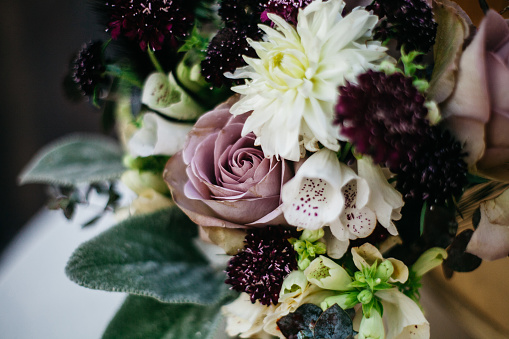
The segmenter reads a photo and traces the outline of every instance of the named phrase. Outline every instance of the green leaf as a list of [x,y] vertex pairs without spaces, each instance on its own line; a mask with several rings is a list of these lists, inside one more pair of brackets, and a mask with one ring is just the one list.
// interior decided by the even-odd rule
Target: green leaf
[[196,225],[190,221],[180,209],[174,207],[149,214],[129,218],[82,245],[73,253],[66,267],[66,273],[70,279],[78,284],[89,288],[110,291],[116,291],[152,297],[164,302],[181,303],[213,304],[230,293],[225,282],[225,273],[215,271],[193,244],[193,237],[197,236]]
[[108,326],[102,338],[105,339],[133,339],[146,338],[155,339],[162,338],[167,339],[198,338],[202,339],[225,338],[225,334],[220,335],[219,333],[222,329],[221,325],[223,318],[220,311],[221,304],[216,304],[208,306],[189,304],[172,304],[162,303],[151,298],[135,296],[128,296],[122,306]]
[[22,172],[19,178],[19,182],[21,185],[29,183],[40,183],[73,186],[80,183],[86,183],[102,181],[118,178],[125,170],[122,161],[122,151],[116,142],[112,139],[100,136],[80,135],[74,135],[59,140],[47,146],[41,150],[37,154]]

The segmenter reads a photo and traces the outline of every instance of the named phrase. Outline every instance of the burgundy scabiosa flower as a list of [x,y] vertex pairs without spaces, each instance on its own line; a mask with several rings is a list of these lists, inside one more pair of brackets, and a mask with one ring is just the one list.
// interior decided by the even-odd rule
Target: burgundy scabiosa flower
[[104,83],[105,79],[104,77],[105,67],[103,63],[102,48],[103,44],[99,41],[95,41],[84,44],[76,56],[72,63],[71,77],[72,81],[76,84],[83,95],[88,96],[92,96],[98,85]]
[[382,72],[376,72],[371,70],[358,76],[357,80],[358,84],[349,83],[339,89],[340,94],[336,109],[335,123],[341,125],[340,133],[347,138],[354,145],[357,152],[370,155],[375,163],[387,165],[392,170],[397,169],[403,161],[407,161],[409,154],[418,146],[420,141],[429,129],[429,123],[427,119],[428,110],[424,105],[426,100],[413,85],[412,80],[399,73],[388,75]]
[[453,138],[449,132],[436,126],[431,126],[427,135],[422,141],[417,149],[411,153],[409,159],[404,163],[400,167],[397,171],[397,182],[396,187],[403,195],[405,199],[427,200],[430,204],[444,205],[449,198],[461,196],[464,188],[468,182],[467,177],[468,169],[464,159],[467,154],[463,151],[461,144]]
[[261,39],[262,34],[255,24],[239,27],[226,27],[219,31],[211,41],[208,47],[206,56],[201,65],[202,69],[202,74],[208,82],[218,87],[224,84],[229,86],[233,81],[224,76],[225,71],[233,73],[238,67],[246,66],[242,56],[256,57],[256,52],[248,45],[247,38],[251,38],[255,40]]
[[264,305],[277,304],[282,284],[285,277],[294,270],[298,269],[297,264],[296,253],[288,240],[289,238],[294,237],[298,238],[298,232],[278,226],[271,226],[262,228],[249,230],[246,236],[244,250],[232,257],[229,262],[226,270],[228,277],[225,282],[232,285],[231,288],[239,292],[245,292],[249,294],[252,304],[257,300]]
[[426,0],[375,0],[366,10],[371,10],[382,20],[379,26],[375,30],[375,39],[382,40],[389,38],[395,38],[398,42],[398,49],[404,44],[406,52],[417,50],[423,52],[428,52],[430,48],[434,45],[437,27],[437,23],[434,21],[432,11]]
[[265,6],[266,9],[262,12],[261,21],[264,22],[269,20],[267,16],[268,13],[272,13],[277,15],[281,17],[286,21],[292,24],[296,25],[297,23],[298,10],[305,7],[310,4],[314,0],[269,0]]
[[238,27],[248,25],[252,25],[258,23],[260,19],[260,15],[264,8],[264,3],[268,0],[222,0],[218,12],[226,27]]
[[184,38],[193,27],[194,15],[192,9],[189,5],[189,1],[179,0],[110,0],[105,4],[111,11],[111,15],[107,30],[110,31],[112,38],[116,39],[121,35],[138,42],[141,49],[145,51],[147,47],[157,50],[162,49],[163,43],[168,42],[174,49],[178,44],[177,39]]

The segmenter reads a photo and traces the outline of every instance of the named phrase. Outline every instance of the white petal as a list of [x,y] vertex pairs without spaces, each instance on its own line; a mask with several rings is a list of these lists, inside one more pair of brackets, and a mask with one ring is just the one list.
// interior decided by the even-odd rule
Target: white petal
[[475,231],[467,247],[466,251],[486,260],[494,260],[503,258],[508,256],[509,252],[509,189],[493,200],[484,201],[480,205],[481,217],[479,225]]
[[155,109],[169,106],[171,104],[178,101],[180,99],[178,93],[173,92],[170,84],[169,79],[166,74],[157,72],[149,75],[144,84],[143,89],[142,97],[141,101],[145,104],[151,108]]
[[313,260],[304,272],[309,282],[323,289],[339,291],[349,290],[348,286],[352,281],[345,269],[327,257],[321,256]]
[[255,304],[251,303],[249,295],[246,293],[241,293],[241,295],[233,302],[222,307],[222,313],[226,316],[227,320],[226,332],[231,336],[240,335],[241,338],[247,338],[259,334],[262,330],[264,318],[268,314],[273,312],[275,308],[275,305],[265,306],[257,302]]
[[340,259],[347,251],[350,243],[348,235],[348,229],[341,229],[342,225],[334,227],[337,232],[343,231],[342,233],[337,233],[333,235],[331,231],[333,223],[332,222],[330,229],[326,228],[325,232],[325,236],[324,238],[326,243],[327,249],[327,255],[335,259]]
[[334,151],[339,149],[338,136],[338,128],[332,126],[333,108],[337,100],[337,87],[354,78],[358,73],[377,66],[386,56],[385,49],[369,41],[377,18],[364,10],[351,13],[342,19],[341,12],[345,5],[342,0],[315,0],[298,13],[298,24],[294,27],[281,18],[273,14],[267,14],[274,24],[275,28],[264,25],[258,25],[266,34],[262,42],[247,40],[255,50],[259,58],[244,58],[248,66],[226,75],[233,78],[247,78],[245,85],[235,86],[231,90],[244,95],[232,109],[234,115],[254,111],[244,126],[243,134],[254,132],[266,156],[275,156],[298,162],[302,147],[313,152],[317,150],[317,142]]
[[142,127],[134,133],[128,143],[129,152],[134,156],[140,156],[144,157],[154,155],[172,155],[182,149],[187,135],[193,125],[185,123],[176,123],[168,121],[154,113],[149,112],[144,114]]
[[364,157],[358,161],[358,174],[367,181],[370,188],[370,194],[367,206],[375,212],[378,222],[388,230],[391,235],[397,235],[398,233],[396,228],[392,221],[393,220],[399,220],[401,217],[400,211],[404,204],[401,193],[388,183],[380,167],[376,165],[374,165],[369,157]]
[[387,334],[386,339],[425,339],[430,338],[430,331],[429,324],[418,305],[408,297],[396,289],[387,290],[378,291],[374,294],[382,300],[382,304],[384,309],[384,313],[383,317],[386,324]]
[[308,159],[304,163],[299,169],[294,177],[283,186],[282,193],[282,207],[285,218],[292,225],[309,229],[317,229],[336,219],[343,208],[344,200],[341,189],[345,175],[348,179],[348,171],[344,171],[335,153],[326,149],[322,149],[314,154]]

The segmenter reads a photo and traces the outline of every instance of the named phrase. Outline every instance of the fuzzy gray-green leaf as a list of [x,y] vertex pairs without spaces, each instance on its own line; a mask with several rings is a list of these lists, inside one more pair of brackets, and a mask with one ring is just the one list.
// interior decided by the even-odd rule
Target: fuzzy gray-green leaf
[[75,135],[57,141],[43,148],[38,153],[26,167],[21,174],[19,178],[19,184],[36,183],[66,185],[70,186],[82,183],[88,183],[109,180],[117,178],[125,171],[122,161],[122,151],[116,142],[112,139],[101,136],[79,135]]
[[119,338],[126,339],[148,338],[153,339],[180,339],[184,338],[189,339],[197,338],[204,339],[211,339],[228,338],[225,334],[220,335],[221,330],[222,316],[220,310],[221,304],[208,305],[182,304],[168,304],[159,302],[151,298],[133,296],[129,296],[108,326],[102,338],[105,339],[115,339]]
[[213,304],[229,293],[227,287],[224,283],[225,275],[211,268],[206,260],[194,246],[192,240],[197,235],[196,226],[176,207],[149,214],[133,217],[124,221],[82,245],[73,253],[66,267],[66,273],[71,280],[83,286],[94,289],[123,292],[152,297],[164,302],[179,303]]

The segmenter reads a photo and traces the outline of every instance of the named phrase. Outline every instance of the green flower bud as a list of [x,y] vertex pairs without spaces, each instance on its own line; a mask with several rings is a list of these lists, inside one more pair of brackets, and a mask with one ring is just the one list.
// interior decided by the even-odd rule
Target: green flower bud
[[362,283],[366,282],[365,275],[360,271],[356,271],[354,274],[354,276],[355,280]]
[[317,230],[313,230],[305,229],[300,237],[300,240],[306,240],[312,243],[320,239],[324,236],[324,232],[323,228],[321,228]]
[[373,298],[373,294],[370,290],[366,289],[364,290],[362,290],[357,296],[358,301],[363,304],[367,304],[370,303]]
[[385,339],[385,332],[382,318],[379,312],[374,309],[371,312],[370,317],[363,315],[360,326],[359,330],[358,339]]
[[357,293],[358,292],[347,292],[334,296],[328,297],[324,299],[320,306],[324,311],[328,308],[335,304],[338,304],[341,308],[345,310],[353,307],[358,304]]
[[389,260],[384,260],[378,267],[376,270],[375,277],[378,280],[375,280],[375,284],[378,284],[383,281],[387,281],[392,275],[394,271],[394,268],[392,264]]
[[422,254],[416,262],[412,265],[411,270],[418,276],[422,276],[429,271],[442,263],[444,259],[446,259],[448,254],[446,250],[442,248],[435,247],[428,250]]

